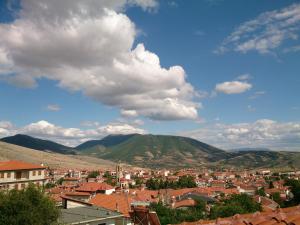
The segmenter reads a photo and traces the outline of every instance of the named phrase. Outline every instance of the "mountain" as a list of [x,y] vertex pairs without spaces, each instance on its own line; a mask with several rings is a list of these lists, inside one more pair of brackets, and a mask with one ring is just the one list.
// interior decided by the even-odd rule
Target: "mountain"
[[253,151],[251,152],[265,151],[270,152],[268,151],[273,151],[273,150],[266,148],[239,148],[235,149],[228,150],[228,151],[233,152],[244,152],[242,151],[248,152]]
[[52,141],[36,138],[26,135],[20,134],[18,134],[14,136],[11,136],[0,139],[0,141],[20,146],[43,151],[50,151],[65,154],[76,154],[76,152],[73,148],[69,147],[56,143]]
[[91,140],[83,143],[77,146],[76,149],[80,151],[81,150],[85,150],[97,147],[98,146],[105,147],[109,147],[120,144],[121,143],[136,135],[137,134],[131,134],[127,135],[109,135],[100,140]]
[[240,151],[230,152],[222,150],[191,138],[177,136],[163,135],[153,135],[149,134],[145,135],[135,134],[130,135],[114,135],[108,136],[101,140],[96,140],[84,143],[77,147],[82,154],[110,160],[117,162],[119,161],[142,167],[157,168],[203,167],[204,166],[211,167],[222,167],[252,168],[293,167],[300,167],[300,152],[277,152],[266,149],[241,149]]
[[116,164],[110,161],[97,158],[93,157],[77,155],[67,155],[58,153],[50,152],[46,152],[23,147],[7,143],[0,141],[0,161],[14,160],[18,160],[38,164],[43,163],[43,164],[52,168],[66,168],[64,169],[75,168],[88,169],[93,170],[101,168],[105,169],[110,168],[114,168]]
[[[82,153],[91,155],[105,159],[125,162],[134,165],[150,167],[163,167],[194,166],[206,163],[206,162],[210,161],[214,162],[222,159],[226,159],[230,158],[231,154],[222,150],[196,140],[184,137],[163,135],[147,135],[133,134],[135,135],[109,136],[97,142],[95,141],[82,144],[80,148]],[[103,144],[102,140],[111,140],[104,144]],[[81,147],[85,145],[89,147],[85,149]],[[97,145],[91,145],[93,144],[99,144]]]
[[[300,152],[288,152],[272,151],[265,149],[244,149],[233,152],[225,151],[194,139],[185,137],[165,135],[153,135],[149,134],[145,135],[138,134],[122,135],[110,135],[100,140],[94,140],[83,143],[75,148],[71,148],[48,140],[44,140],[20,134],[14,136],[1,139],[1,143],[5,142],[38,150],[34,152],[42,156],[40,161],[46,160],[42,154],[49,152],[54,152],[66,154],[78,154],[73,156],[81,159],[86,158],[97,160],[106,160],[125,163],[140,167],[157,168],[209,167],[228,168],[232,167],[253,169],[258,168],[300,168]],[[26,155],[15,155],[17,157],[26,158]],[[2,150],[0,147],[0,160]]]
[[220,166],[225,167],[229,165],[239,168],[246,168],[250,169],[257,168],[296,168],[300,169],[300,152],[273,151],[256,151],[252,150],[250,151],[243,151],[237,152],[232,154],[232,157],[217,162],[216,165]]

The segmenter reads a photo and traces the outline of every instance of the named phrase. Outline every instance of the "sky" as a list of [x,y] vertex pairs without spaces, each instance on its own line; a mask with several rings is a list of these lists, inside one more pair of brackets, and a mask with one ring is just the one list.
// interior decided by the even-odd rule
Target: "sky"
[[66,145],[75,146],[90,139],[100,139],[107,135],[128,133],[181,135],[193,138],[224,149],[243,148],[268,148],[276,150],[300,150],[300,40],[300,2],[288,0],[176,0],[87,0],[83,1],[77,0],[0,0],[0,137],[22,133],[45,139],[50,139]]

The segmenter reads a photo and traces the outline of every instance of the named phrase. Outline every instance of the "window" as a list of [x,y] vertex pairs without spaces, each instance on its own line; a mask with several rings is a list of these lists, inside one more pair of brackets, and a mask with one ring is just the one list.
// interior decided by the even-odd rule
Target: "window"
[[22,183],[21,186],[22,189],[26,188],[25,187],[25,183]]
[[18,184],[15,184],[14,187],[17,191],[18,189]]
[[40,175],[41,177],[42,172],[40,169],[38,172],[39,177]]
[[36,176],[36,170],[35,172],[34,170],[32,175],[35,176]]
[[4,178],[4,173],[2,173],[4,172],[0,173],[0,178]]
[[8,172],[7,174],[7,178],[11,178],[11,172]]

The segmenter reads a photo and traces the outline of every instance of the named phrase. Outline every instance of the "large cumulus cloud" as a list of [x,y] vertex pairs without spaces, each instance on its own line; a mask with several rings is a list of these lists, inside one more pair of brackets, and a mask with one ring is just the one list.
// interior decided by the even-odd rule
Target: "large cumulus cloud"
[[155,0],[113,0],[105,1],[87,0],[83,1],[75,0],[57,0],[49,1],[21,0],[21,9],[17,18],[10,24],[0,24],[0,79],[19,86],[30,87],[35,87],[39,78],[45,78],[57,81],[59,86],[68,90],[81,92],[99,102],[111,106],[118,107],[122,113],[138,116],[143,116],[159,120],[196,119],[198,104],[194,102],[194,98],[197,94],[192,85],[186,81],[186,74],[182,66],[173,66],[169,68],[162,67],[158,56],[146,49],[142,43],[133,45],[138,33],[134,23],[125,14],[126,7],[134,5],[148,11],[158,6]]

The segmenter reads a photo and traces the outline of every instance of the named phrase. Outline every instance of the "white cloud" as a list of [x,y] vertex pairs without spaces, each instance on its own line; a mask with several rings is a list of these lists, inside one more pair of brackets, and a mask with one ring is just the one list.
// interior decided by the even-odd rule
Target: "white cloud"
[[244,53],[253,50],[257,51],[262,54],[269,53],[283,44],[283,42],[289,39],[295,41],[298,39],[300,28],[300,3],[296,3],[291,5],[280,10],[276,10],[263,13],[254,19],[246,22],[237,27],[223,42],[220,47],[215,51],[218,53],[223,53],[232,50]]
[[14,127],[12,123],[8,121],[0,121],[0,137],[2,137],[10,135],[11,131]]
[[251,105],[248,105],[247,108],[248,111],[251,112],[255,112],[256,110],[256,108]]
[[252,85],[251,84],[247,82],[235,81],[229,81],[231,82],[226,82],[217,84],[215,88],[215,91],[220,92],[227,94],[237,94],[242,93],[251,89],[252,87]]
[[177,8],[179,6],[177,2],[175,1],[168,1],[168,5],[172,7]]
[[60,111],[61,109],[62,108],[58,105],[56,104],[51,104],[47,106],[47,110],[52,111]]
[[256,99],[266,94],[266,92],[264,91],[258,91],[254,93],[254,94],[249,97],[249,99],[252,99],[250,100]]
[[36,86],[36,79],[45,78],[57,81],[60,87],[72,91],[79,91],[97,101],[107,105],[119,108],[123,113],[134,112],[138,115],[160,120],[196,119],[198,104],[193,101],[198,94],[186,80],[186,73],[181,66],[162,67],[158,56],[146,49],[142,43],[134,45],[138,30],[135,25],[124,13],[128,6],[137,5],[146,10],[157,7],[157,2],[153,0],[87,0],[83,1],[75,0],[57,0],[49,1],[21,0],[22,9],[17,19],[12,24],[0,24],[0,77],[4,80],[12,80],[19,85],[23,84],[14,80],[23,80],[26,88]]
[[178,134],[198,139],[199,140],[216,146],[225,149],[239,148],[246,147],[264,147],[279,150],[296,150],[300,151],[300,122],[279,122],[267,119],[262,119],[252,123],[245,123],[229,124],[215,123],[217,124],[203,126],[203,127],[196,130],[183,132]]
[[253,77],[249,74],[241,74],[243,75],[239,75],[236,79],[242,81],[249,80]]
[[284,53],[288,53],[293,52],[294,53],[295,52],[299,52],[300,50],[300,45],[294,45],[296,46],[292,46],[284,49],[283,51]]
[[143,129],[139,128],[137,123],[134,125],[119,122],[117,123],[111,123],[102,126],[98,125],[92,129],[87,129],[85,130],[77,128],[65,128],[61,126],[50,123],[44,120],[42,120],[37,122],[29,124],[23,127],[17,127],[13,126],[10,122],[4,121],[0,121],[0,137],[18,134],[18,133],[25,134],[44,139],[52,140],[62,144],[70,145],[71,146],[75,146],[85,141],[92,139],[100,139],[108,135],[113,134],[127,134],[138,133],[143,134],[147,132]]

